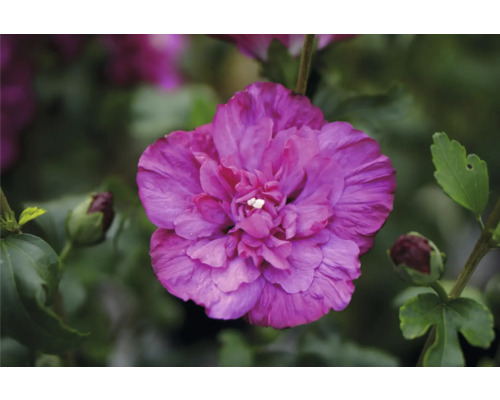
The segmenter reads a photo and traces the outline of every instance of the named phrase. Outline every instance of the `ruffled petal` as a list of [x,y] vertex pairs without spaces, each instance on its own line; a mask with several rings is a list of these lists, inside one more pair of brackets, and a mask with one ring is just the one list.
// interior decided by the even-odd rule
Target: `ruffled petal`
[[307,97],[298,95],[278,84],[267,82],[257,82],[247,87],[245,91],[236,93],[227,103],[218,107],[213,124],[213,139],[219,155],[220,159],[228,162],[234,156],[234,162],[240,169],[243,165],[240,152],[247,151],[241,144],[249,127],[254,126],[260,126],[263,120],[270,119],[272,123],[272,134],[273,138],[278,132],[294,127],[298,129],[303,126],[307,126],[313,129],[318,129],[326,123],[320,109],[312,105]]
[[296,268],[291,265],[289,269],[286,270],[269,267],[264,270],[263,274],[267,281],[273,284],[278,284],[288,293],[296,293],[306,291],[314,280],[314,269],[300,269]]
[[159,227],[171,229],[174,227],[174,220],[180,213],[191,205],[193,196],[202,192],[199,177],[199,166],[190,148],[200,150],[204,147],[213,147],[208,136],[210,127],[206,126],[191,132],[175,131],[168,136],[160,139],[146,149],[139,161],[137,180],[139,191],[139,196],[144,206],[147,215],[151,222]]
[[307,238],[305,239],[292,241],[292,250],[289,259],[290,264],[295,268],[300,269],[314,269],[319,266],[323,259],[323,254],[322,250],[319,246],[314,239]]
[[359,277],[360,273],[359,249],[354,241],[342,239],[331,233],[329,240],[325,243],[321,245],[322,261],[319,271],[324,275],[338,279],[347,279],[351,280]]
[[237,290],[230,292],[220,292],[220,296],[218,300],[211,305],[206,309],[207,315],[212,318],[223,319],[232,319],[239,318],[246,314],[253,307],[260,297],[265,283],[264,282],[263,278],[259,278],[251,283],[243,283]]
[[322,295],[315,297],[310,296],[308,292],[291,294],[287,292],[280,287],[269,283],[264,286],[261,295],[257,303],[249,312],[247,316],[250,323],[261,326],[270,326],[279,329],[295,326],[316,321],[330,310],[322,301]]
[[188,247],[196,242],[190,241],[178,236],[170,230],[158,229],[152,234],[150,254],[152,259],[153,269],[162,285],[172,294],[186,301],[190,299],[200,305],[207,306],[217,301],[220,297],[220,290],[216,288],[211,279],[211,267],[205,266],[198,261],[191,259],[187,254]]
[[176,234],[186,239],[191,240],[203,237],[208,237],[220,232],[223,227],[220,223],[208,221],[197,209],[193,207],[182,212],[174,221],[174,226]]
[[192,245],[188,247],[187,252],[188,256],[212,267],[225,267],[227,257],[225,245],[229,238],[225,236],[213,240],[207,239],[201,239],[197,241]]
[[236,225],[236,228],[242,229],[247,233],[255,238],[264,238],[269,236],[270,230],[273,225],[272,221],[268,214],[255,213],[245,218]]
[[228,262],[226,268],[214,268],[212,271],[212,278],[218,288],[225,292],[234,291],[243,283],[250,283],[256,280],[262,273],[258,270],[250,259],[245,259],[238,257],[236,257]]
[[169,230],[159,229],[154,232],[151,241],[151,253],[153,267],[158,279],[169,292],[185,301],[192,300],[196,303],[205,307],[208,315],[213,318],[224,319],[231,319],[238,318],[246,314],[255,304],[260,296],[264,283],[262,278],[257,279],[250,283],[243,283],[237,290],[230,292],[222,292],[214,282],[211,275],[213,268],[206,266],[192,259],[186,255],[187,249],[193,242],[181,238]]
[[340,237],[356,241],[363,255],[373,244],[373,235],[382,227],[393,207],[394,191],[396,186],[395,171],[389,159],[380,153],[380,148],[377,142],[362,132],[354,129],[349,124],[341,122],[330,123],[322,129],[319,136],[319,141],[321,154],[331,157],[342,170],[344,177],[344,189],[341,196],[334,205],[334,218],[329,226],[330,230]]
[[318,153],[319,149],[316,140],[305,139],[294,135],[292,136],[285,142],[282,160],[282,173],[280,179],[280,189],[283,194],[288,196],[299,188],[306,175],[304,168]]

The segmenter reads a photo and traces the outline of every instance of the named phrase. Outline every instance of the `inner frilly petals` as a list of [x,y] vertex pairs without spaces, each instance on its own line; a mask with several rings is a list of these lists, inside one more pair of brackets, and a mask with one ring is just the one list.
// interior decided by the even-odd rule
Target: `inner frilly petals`
[[286,257],[283,257],[280,248],[276,248],[270,249],[264,244],[261,248],[261,253],[264,259],[276,269],[283,270],[289,270],[289,263]]
[[261,274],[258,268],[257,269],[250,258],[244,259],[236,256],[234,259],[227,261],[227,268],[214,268],[212,271],[212,278],[218,288],[225,292],[233,291],[239,288],[240,285],[244,283],[250,283],[256,280]]
[[203,263],[215,268],[223,267],[225,266],[227,257],[225,245],[228,239],[226,236],[212,240],[208,239],[201,239],[187,249],[187,253],[190,258],[199,260]]
[[280,179],[280,189],[283,194],[287,196],[299,189],[305,177],[305,166],[317,155],[319,150],[317,142],[314,140],[306,139],[296,136],[291,136],[285,143],[283,154],[282,169],[283,170]]
[[253,172],[261,168],[262,158],[264,152],[272,138],[273,122],[271,118],[263,118],[256,123],[258,124],[247,127],[240,140],[239,147],[239,152],[243,167],[246,171]]
[[282,166],[283,150],[285,146],[285,142],[293,135],[297,133],[297,127],[291,127],[291,128],[280,131],[276,134],[264,152],[262,158],[262,162],[261,167],[263,172],[269,177],[275,176],[278,169]]
[[282,212],[282,220],[281,224],[285,231],[285,239],[289,239],[294,237],[296,232],[296,226],[297,212],[293,209],[295,208],[292,204],[284,208]]
[[326,205],[301,205],[296,207],[297,214],[296,229],[296,236],[305,237],[315,234],[322,230],[328,224],[328,219],[332,214],[331,206],[324,204]]
[[264,238],[268,236],[273,225],[273,221],[267,213],[257,212],[241,220],[236,226],[237,228],[241,229],[250,235],[254,237],[259,239]]
[[218,171],[219,164],[211,159],[206,159],[203,163],[200,168],[200,178],[201,186],[204,192],[218,199],[223,200],[230,201],[232,193],[228,192],[227,187],[221,182],[221,178]]
[[295,199],[294,204],[307,203],[321,203],[328,199],[328,203],[334,205],[342,195],[344,188],[344,177],[343,172],[333,160],[329,158],[319,157],[315,157],[305,166],[306,176],[306,181],[304,186],[297,198]]
[[212,197],[204,193],[196,196],[193,199],[198,211],[206,221],[222,226],[226,226],[231,222],[226,213],[221,206],[221,202],[216,200]]

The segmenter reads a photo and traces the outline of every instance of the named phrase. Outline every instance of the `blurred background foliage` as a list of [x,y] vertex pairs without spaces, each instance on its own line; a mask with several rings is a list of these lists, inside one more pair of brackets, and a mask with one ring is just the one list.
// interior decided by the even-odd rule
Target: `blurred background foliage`
[[[212,120],[217,104],[226,102],[234,93],[260,78],[261,70],[276,81],[290,82],[290,71],[280,72],[280,68],[297,63],[274,44],[267,64],[262,67],[254,60],[241,55],[235,46],[208,36],[194,35],[186,38],[184,50],[175,60],[183,82],[170,90],[140,79],[126,85],[114,83],[108,76],[110,54],[100,36],[80,36],[77,49],[68,56],[51,37],[25,37],[26,49],[32,58],[34,74],[31,87],[36,101],[34,117],[18,136],[19,150],[16,161],[1,174],[1,185],[16,214],[29,205],[44,207],[49,211],[24,231],[40,235],[59,253],[64,243],[64,222],[67,212],[90,192],[108,190],[114,192],[117,215],[103,244],[73,252],[67,260],[67,268],[60,286],[68,325],[91,334],[80,347],[58,358],[34,352],[6,335],[1,338],[1,366],[61,365],[104,366],[414,366],[425,339],[406,341],[399,331],[398,307],[408,295],[406,284],[398,279],[385,252],[400,234],[415,230],[432,239],[448,256],[445,279],[455,280],[479,234],[473,217],[446,197],[434,181],[430,149],[432,133],[442,130],[488,163],[491,194],[488,210],[500,193],[500,95],[500,36],[432,35],[362,35],[330,45],[314,55],[308,95],[330,121],[345,120],[380,141],[382,152],[390,157],[398,174],[394,210],[376,238],[374,248],[362,258],[362,270],[350,305],[342,312],[332,312],[313,324],[282,330],[249,326],[244,320],[226,321],[208,319],[200,306],[172,297],[154,277],[149,258],[149,239],[155,227],[148,221],[138,199],[135,178],[138,159],[146,147],[161,136],[177,129],[188,130]],[[500,262],[498,252],[487,255],[472,278],[470,295],[489,303],[496,318],[496,339],[489,350],[476,349],[461,341],[468,365],[500,365],[500,314],[498,274]],[[481,294],[488,284],[487,297]]]

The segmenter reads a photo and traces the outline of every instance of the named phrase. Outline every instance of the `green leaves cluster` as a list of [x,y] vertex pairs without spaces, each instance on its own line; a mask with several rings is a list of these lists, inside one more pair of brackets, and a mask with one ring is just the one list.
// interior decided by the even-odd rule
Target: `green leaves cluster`
[[431,326],[435,326],[435,340],[425,353],[423,359],[423,366],[464,366],[465,362],[458,338],[459,331],[471,345],[487,348],[494,339],[493,322],[493,316],[486,306],[474,300],[466,298],[458,298],[443,302],[437,295],[427,292],[407,301],[400,309],[400,325],[404,338],[413,339],[424,335]]
[[431,147],[432,158],[436,169],[434,176],[445,193],[453,200],[474,213],[482,228],[482,233],[462,272],[453,286],[448,296],[439,282],[431,285],[438,295],[431,293],[424,293],[408,300],[400,308],[400,325],[404,338],[411,339],[422,336],[433,326],[421,357],[422,366],[464,366],[465,362],[458,338],[460,332],[471,345],[488,348],[494,337],[494,321],[492,313],[485,305],[472,299],[459,297],[480,260],[493,247],[499,244],[500,234],[499,222],[500,216],[500,202],[498,202],[484,227],[481,217],[488,202],[489,190],[488,172],[486,163],[474,154],[467,155],[464,147],[455,140],[450,141],[445,133],[435,133],[433,138],[434,143]]

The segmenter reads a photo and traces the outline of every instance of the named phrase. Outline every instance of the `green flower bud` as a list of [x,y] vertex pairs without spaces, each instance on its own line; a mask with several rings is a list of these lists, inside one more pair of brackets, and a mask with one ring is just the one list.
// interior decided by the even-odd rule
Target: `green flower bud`
[[405,235],[401,235],[396,241],[393,247],[390,249],[389,254],[396,267],[396,271],[402,279],[416,286],[428,286],[442,277],[444,269],[443,260],[443,255],[433,242],[416,232],[411,232]]
[[66,222],[67,233],[69,239],[73,244],[82,246],[98,244],[104,240],[105,235],[111,224],[114,216],[113,205],[113,194],[108,192],[99,193],[93,194],[69,212]]

